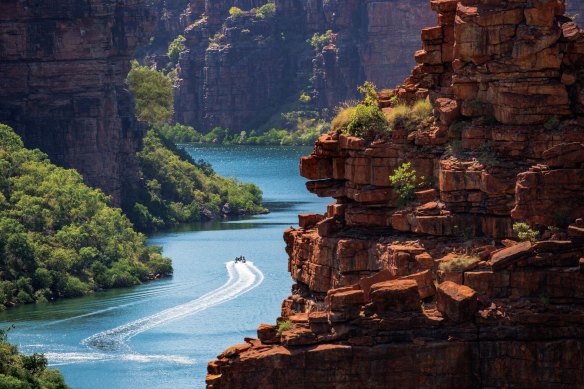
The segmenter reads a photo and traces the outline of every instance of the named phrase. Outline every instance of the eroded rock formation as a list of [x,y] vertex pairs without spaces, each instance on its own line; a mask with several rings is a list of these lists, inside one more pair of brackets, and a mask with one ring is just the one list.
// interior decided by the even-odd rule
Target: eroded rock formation
[[[185,32],[187,50],[181,58],[175,108],[177,121],[205,130],[218,126],[235,130],[258,128],[285,103],[297,99],[303,89],[314,97],[315,107],[332,108],[341,101],[356,97],[356,87],[366,79],[373,81],[380,87],[392,87],[402,81],[412,65],[411,51],[417,46],[418,30],[432,19],[424,0],[405,1],[395,0],[344,1],[331,0],[300,1],[276,0],[276,16],[268,19],[255,18],[252,13],[230,18],[228,12],[232,5],[247,10],[265,4],[266,0],[250,1],[204,1],[204,14],[201,0],[183,16],[189,25]],[[317,53],[306,41],[315,33],[321,34],[332,30],[336,38]]]
[[[290,273],[295,282],[292,295],[283,302],[281,322],[288,320],[292,327],[279,332],[276,324],[258,327],[258,338],[228,349],[209,365],[208,388],[298,387],[374,388],[577,387],[584,386],[584,335],[581,330],[584,316],[584,257],[584,115],[584,33],[566,14],[563,0],[518,0],[511,2],[468,0],[431,0],[432,7],[438,14],[438,26],[422,30],[423,48],[415,54],[417,65],[409,78],[393,92],[380,94],[380,106],[389,113],[397,101],[406,102],[429,98],[434,110],[433,116],[415,128],[397,125],[391,133],[363,139],[335,133],[321,136],[310,156],[302,158],[300,169],[311,192],[336,199],[323,215],[300,215],[299,227],[285,231]],[[403,162],[411,162],[417,176],[434,177],[425,190],[419,190],[405,206],[398,207],[397,195],[389,177]],[[520,242],[512,229],[515,222],[528,222],[540,235]]]
[[144,0],[112,1],[108,0],[52,1],[5,0],[0,3],[0,121],[13,127],[22,137],[27,147],[40,149],[48,154],[54,163],[79,170],[88,184],[99,187],[112,196],[115,204],[120,204],[123,188],[132,186],[138,181],[135,154],[140,146],[143,133],[135,118],[132,98],[125,86],[125,80],[135,48],[144,41],[154,24]]

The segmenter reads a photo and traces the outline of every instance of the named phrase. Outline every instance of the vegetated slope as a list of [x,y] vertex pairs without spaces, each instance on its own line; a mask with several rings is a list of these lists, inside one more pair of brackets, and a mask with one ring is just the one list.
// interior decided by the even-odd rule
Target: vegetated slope
[[34,389],[38,388],[47,389],[66,389],[68,388],[61,373],[57,370],[47,369],[48,363],[47,359],[42,354],[22,355],[15,346],[7,342],[7,330],[0,330],[0,388],[7,389]]
[[217,175],[209,164],[203,161],[195,162],[185,151],[178,149],[160,128],[168,128],[164,125],[171,120],[173,98],[171,81],[168,75],[138,64],[135,60],[128,76],[128,85],[135,97],[137,117],[151,128],[143,141],[143,148],[137,155],[139,170],[142,180],[142,190],[136,191],[125,199],[124,208],[139,230],[149,231],[172,226],[182,223],[195,222],[222,216],[263,213],[268,211],[262,207],[262,191],[254,184],[244,184]]
[[136,199],[130,215],[139,229],[149,230],[172,226],[177,224],[207,220],[220,216],[264,213],[268,211],[262,205],[262,192],[256,185],[240,183],[235,179],[229,179],[216,174],[210,165],[204,161],[195,162],[186,152],[177,148],[156,130],[152,128],[144,139],[144,148],[138,155],[141,175],[146,183],[147,190]]
[[110,199],[101,191],[84,185],[80,173],[53,165],[41,151],[25,149],[22,141],[9,126],[0,125],[0,307],[33,302],[40,302],[57,298],[85,295],[97,289],[129,286],[172,273],[170,259],[162,257],[158,248],[146,246],[145,238],[142,234],[135,232],[131,223],[121,210],[109,206]]

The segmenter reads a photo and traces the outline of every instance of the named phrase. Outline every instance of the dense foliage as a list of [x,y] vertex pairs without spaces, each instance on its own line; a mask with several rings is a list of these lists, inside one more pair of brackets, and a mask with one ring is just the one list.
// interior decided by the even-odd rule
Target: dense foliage
[[132,68],[127,77],[127,83],[136,100],[136,112],[138,119],[151,125],[162,125],[168,122],[172,118],[173,112],[173,98],[172,83],[171,79],[162,73],[150,68],[146,66],[140,66],[137,61],[132,61]]
[[[134,191],[124,201],[123,208],[140,231],[150,231],[208,219],[223,215],[253,214],[267,212],[261,205],[262,193],[255,185],[238,183],[235,179],[227,179],[216,174],[207,162],[195,163],[187,153],[175,147],[175,143],[199,141],[201,136],[190,127],[178,124],[172,126],[168,124],[172,115],[172,86],[169,78],[160,72],[134,63],[131,71],[128,76],[128,83],[136,99],[136,108],[139,118],[149,124],[151,128],[144,139],[144,147],[137,155],[144,186]],[[175,41],[180,43],[180,37]]]
[[135,232],[129,220],[119,210],[108,206],[109,198],[102,192],[84,185],[81,177],[76,171],[64,169],[51,164],[43,152],[25,149],[21,140],[8,126],[0,125],[0,307],[32,302],[40,302],[60,297],[81,296],[97,289],[134,285],[159,275],[172,272],[170,260],[162,257],[158,248],[146,247],[144,236]]
[[252,12],[255,12],[255,16],[260,19],[265,19],[270,18],[274,16],[276,12],[276,7],[275,3],[271,2],[269,2],[257,8],[253,9],[252,8]]
[[353,136],[366,137],[390,131],[389,124],[384,114],[378,104],[378,95],[374,84],[366,81],[363,86],[357,88],[363,96],[363,100],[355,105],[347,105],[339,109],[337,116],[332,120],[332,130],[343,132]]
[[531,227],[526,223],[517,222],[513,224],[513,230],[517,235],[519,239],[523,241],[527,241],[536,242],[539,237],[539,232],[535,230],[531,229]]
[[67,389],[68,387],[65,383],[62,374],[57,370],[48,370],[48,360],[41,354],[24,355],[19,353],[17,347],[7,342],[7,330],[0,330],[0,388],[5,389]]
[[329,128],[322,126],[299,128],[293,131],[289,131],[284,129],[271,129],[263,133],[258,133],[253,130],[249,132],[245,131],[236,132],[218,127],[205,134],[200,133],[189,126],[178,124],[172,126],[166,125],[159,128],[159,132],[165,137],[175,143],[203,143],[253,145],[312,145],[322,133]]
[[322,34],[316,33],[308,40],[308,43],[314,48],[316,52],[320,52],[327,45],[331,43],[334,36],[332,30],[327,30],[326,32]]
[[413,105],[403,104],[397,104],[397,98],[392,99],[393,106],[387,112],[383,112],[379,107],[379,96],[376,90],[375,85],[369,82],[366,82],[358,88],[363,96],[363,100],[356,104],[346,104],[338,109],[337,115],[332,122],[332,130],[360,137],[372,137],[379,134],[390,132],[394,129],[399,128],[404,128],[411,131],[415,129],[432,115],[432,104],[427,100],[418,100]]
[[221,214],[236,215],[268,212],[261,206],[262,192],[258,187],[252,184],[242,184],[233,179],[228,179],[217,175],[207,163],[201,162],[195,163],[186,152],[179,150],[168,140],[156,130],[150,130],[144,140],[144,148],[138,155],[141,172],[147,188],[147,193],[141,198],[137,198],[131,211],[131,216],[138,228],[145,230],[168,227],[181,223],[195,222]]
[[180,53],[186,49],[184,43],[186,40],[184,36],[180,35],[174,39],[169,45],[168,49],[167,54],[172,64],[175,65],[177,64],[179,59]]
[[229,15],[237,18],[238,17],[242,15],[243,15],[244,12],[238,7],[235,6],[231,7],[229,11]]

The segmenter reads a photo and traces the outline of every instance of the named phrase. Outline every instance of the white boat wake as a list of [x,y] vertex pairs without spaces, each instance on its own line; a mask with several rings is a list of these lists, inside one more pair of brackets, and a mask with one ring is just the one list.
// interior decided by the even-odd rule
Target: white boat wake
[[227,282],[222,286],[194,300],[162,311],[157,313],[91,336],[83,340],[81,343],[92,348],[107,351],[119,351],[129,349],[126,342],[132,337],[156,327],[194,314],[234,299],[250,291],[263,283],[264,275],[252,262],[236,263],[230,262],[226,264],[229,277]]
[[123,354],[113,353],[109,354],[105,353],[87,352],[80,352],[58,353],[49,352],[44,354],[50,361],[51,367],[54,367],[73,364],[88,363],[110,361],[123,361],[147,363],[160,362],[172,363],[182,365],[196,365],[196,360],[184,356],[174,355],[150,355],[129,353]]

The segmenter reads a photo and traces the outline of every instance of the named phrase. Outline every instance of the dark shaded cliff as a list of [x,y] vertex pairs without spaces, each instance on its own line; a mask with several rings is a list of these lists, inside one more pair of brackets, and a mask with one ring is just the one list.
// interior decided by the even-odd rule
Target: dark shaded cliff
[[[266,3],[266,1],[206,1],[204,9],[198,1],[183,17],[188,26],[185,32],[187,50],[181,57],[175,107],[177,121],[205,130],[219,126],[235,130],[257,128],[285,104],[298,99],[301,91],[313,97],[312,106],[319,108],[332,108],[340,102],[355,97],[356,86],[367,80],[373,81],[381,88],[394,86],[406,76],[413,63],[412,54],[418,47],[419,31],[421,27],[430,23],[434,17],[424,0],[404,1],[399,0],[329,1],[318,0],[306,1],[276,0],[276,13],[271,17],[258,17],[253,11],[229,17],[230,6],[236,6],[245,11]],[[333,32],[335,38],[315,51],[306,41],[315,33],[324,34],[328,29]]]
[[138,181],[135,153],[140,148],[143,131],[135,119],[133,101],[124,83],[135,48],[144,42],[153,28],[153,20],[144,0],[75,0],[61,1],[5,0],[0,3],[0,122],[11,125],[22,137],[27,147],[40,149],[48,154],[53,162],[62,166],[75,168],[82,173],[87,184],[101,188],[113,198],[114,204],[119,205],[125,188],[132,188]]
[[[299,227],[284,232],[291,276],[295,282],[291,296],[283,301],[280,325],[259,325],[257,338],[228,349],[208,365],[207,388],[304,388],[571,388],[584,386],[584,178],[584,31],[567,16],[564,1],[527,1],[431,0],[432,7],[438,14],[438,26],[422,29],[422,49],[415,53],[417,64],[409,78],[395,90],[379,94],[379,106],[389,117],[424,99],[432,104],[433,113],[414,127],[404,118],[388,130],[361,138],[336,132],[321,136],[310,156],[301,159],[300,170],[310,192],[335,200],[322,215],[299,215]],[[390,178],[406,164],[410,162],[417,178],[428,186],[400,204],[400,185]]]

